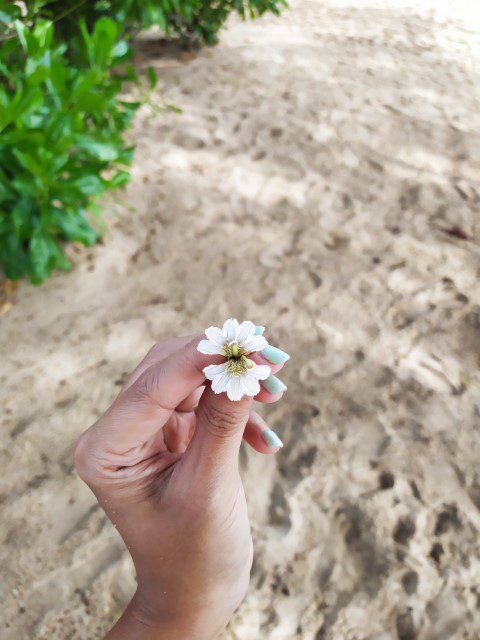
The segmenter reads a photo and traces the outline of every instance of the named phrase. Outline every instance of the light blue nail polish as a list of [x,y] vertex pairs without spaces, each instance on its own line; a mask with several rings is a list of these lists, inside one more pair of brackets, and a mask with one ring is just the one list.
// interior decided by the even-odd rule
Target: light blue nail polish
[[287,386],[278,378],[272,374],[265,380],[261,381],[261,385],[268,391],[274,395],[287,390]]
[[263,335],[264,331],[265,331],[265,327],[260,325],[257,325],[255,328],[255,335]]
[[276,433],[267,427],[262,433],[262,437],[263,439],[269,447],[283,447],[283,443]]
[[290,355],[278,348],[270,345],[269,345],[260,353],[268,360],[274,364],[282,364],[286,362],[290,359]]

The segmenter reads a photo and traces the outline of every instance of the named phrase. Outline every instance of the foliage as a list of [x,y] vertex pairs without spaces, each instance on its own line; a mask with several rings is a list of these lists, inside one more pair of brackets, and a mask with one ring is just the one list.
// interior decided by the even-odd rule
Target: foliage
[[[91,245],[99,236],[89,212],[95,211],[94,199],[109,189],[124,185],[129,179],[128,167],[134,150],[126,144],[123,136],[139,103],[121,99],[122,85],[127,81],[139,82],[129,61],[132,54],[131,37],[137,30],[156,24],[169,36],[176,35],[208,43],[215,42],[218,31],[230,13],[235,10],[243,17],[254,17],[268,11],[277,12],[284,0],[100,0],[68,0],[53,2],[34,0],[21,7],[8,1],[0,3],[0,261],[7,277],[15,279],[28,274],[32,282],[40,283],[57,268],[68,269],[71,265],[61,249],[65,240]],[[155,74],[149,71],[150,84],[155,84]]]
[[81,24],[81,34],[70,53],[78,56],[78,64],[73,64],[65,55],[67,45],[54,41],[54,27],[51,21],[39,20],[31,30],[23,22],[16,21],[18,37],[6,41],[2,52],[0,102],[0,260],[8,277],[14,279],[28,273],[33,283],[42,282],[56,267],[68,269],[70,265],[58,241],[65,239],[89,245],[97,239],[97,232],[86,214],[92,197],[100,195],[107,189],[125,184],[129,176],[125,170],[133,152],[123,143],[122,134],[135,110],[136,104],[121,101],[118,97],[122,84],[122,76],[111,74],[111,69],[129,50],[119,36],[119,26],[110,18],[100,18],[91,33]]
[[281,6],[286,6],[286,0],[95,0],[71,0],[53,1],[37,0],[26,4],[34,7],[35,12],[51,20],[60,13],[65,15],[61,23],[64,34],[75,32],[79,14],[85,19],[90,28],[98,17],[105,16],[113,18],[118,24],[122,24],[128,34],[157,24],[167,36],[178,35],[201,43],[212,44],[216,42],[219,31],[231,13],[237,13],[243,18],[256,18],[267,12],[279,14]]

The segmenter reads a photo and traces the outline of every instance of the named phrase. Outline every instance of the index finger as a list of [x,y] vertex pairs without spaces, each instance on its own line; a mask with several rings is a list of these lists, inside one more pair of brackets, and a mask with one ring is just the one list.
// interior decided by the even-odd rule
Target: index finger
[[93,427],[97,432],[101,432],[102,438],[110,453],[119,454],[129,451],[141,446],[164,426],[179,403],[204,383],[205,379],[203,368],[215,360],[218,364],[223,360],[222,356],[204,355],[197,351],[198,343],[203,336],[198,336],[164,359],[151,365],[137,378],[133,384],[121,392],[112,405]]
[[153,345],[143,359],[131,373],[127,377],[122,388],[124,390],[131,386],[144,372],[154,364],[166,358],[173,353],[174,353],[194,339],[195,336],[189,335],[190,336],[175,337],[160,341]]

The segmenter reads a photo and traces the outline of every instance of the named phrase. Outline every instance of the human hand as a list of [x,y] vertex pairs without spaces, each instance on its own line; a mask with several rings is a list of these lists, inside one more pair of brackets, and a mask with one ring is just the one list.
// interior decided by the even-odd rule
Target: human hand
[[[119,531],[132,556],[136,568],[138,587],[132,602],[106,638],[127,639],[209,640],[222,630],[243,598],[248,585],[253,553],[245,496],[238,469],[238,455],[242,437],[261,453],[273,453],[280,447],[267,445],[264,435],[266,423],[251,410],[252,398],[245,397],[238,402],[230,402],[225,394],[215,395],[205,384],[204,367],[222,358],[202,355],[197,351],[198,339],[177,338],[158,343],[130,376],[123,389],[105,414],[80,437],[75,452],[75,461],[79,474],[96,495],[100,504]],[[283,392],[272,394],[263,387],[256,399],[266,403],[279,399]],[[259,353],[251,357],[260,364],[269,364],[274,373],[284,365],[270,363]]]

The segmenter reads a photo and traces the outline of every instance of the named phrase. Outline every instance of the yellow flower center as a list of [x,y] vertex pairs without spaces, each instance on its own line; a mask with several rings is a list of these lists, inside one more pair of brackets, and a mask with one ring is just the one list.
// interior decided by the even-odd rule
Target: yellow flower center
[[250,359],[246,357],[244,348],[236,343],[231,344],[225,344],[223,350],[227,359],[226,368],[227,372],[231,375],[238,376],[244,375],[248,369],[252,368],[254,364]]
[[228,359],[233,358],[241,358],[245,352],[243,348],[239,344],[235,343],[230,343],[232,344],[225,343],[223,347],[224,354]]

